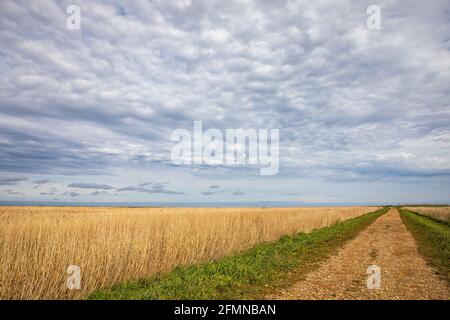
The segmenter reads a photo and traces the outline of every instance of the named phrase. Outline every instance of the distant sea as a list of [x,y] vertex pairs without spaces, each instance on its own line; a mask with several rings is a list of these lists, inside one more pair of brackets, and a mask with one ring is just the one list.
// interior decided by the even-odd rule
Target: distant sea
[[279,202],[275,201],[257,202],[54,202],[32,201],[0,201],[0,206],[71,206],[104,207],[179,207],[202,208],[220,207],[223,208],[254,207],[306,207],[329,206],[378,206],[387,205],[387,203],[315,203],[293,202]]

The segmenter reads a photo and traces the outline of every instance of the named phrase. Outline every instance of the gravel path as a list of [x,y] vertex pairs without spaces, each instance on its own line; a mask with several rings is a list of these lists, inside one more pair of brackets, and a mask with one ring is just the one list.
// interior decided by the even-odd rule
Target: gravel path
[[[305,279],[296,283],[291,287],[267,296],[268,299],[446,299],[450,299],[450,290],[444,281],[438,278],[417,251],[415,240],[403,224],[397,210],[391,209],[387,214],[383,215],[340,250],[337,255],[333,256],[317,270],[308,274]],[[367,285],[367,268],[372,265],[379,266],[381,277],[380,288],[368,290]]]

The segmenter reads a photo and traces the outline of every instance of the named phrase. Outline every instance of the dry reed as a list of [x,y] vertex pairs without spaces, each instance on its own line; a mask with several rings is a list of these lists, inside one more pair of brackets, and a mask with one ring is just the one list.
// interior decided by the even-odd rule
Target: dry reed
[[450,222],[450,207],[407,207],[404,209],[412,210],[410,211],[416,212],[422,215],[432,217],[442,221]]

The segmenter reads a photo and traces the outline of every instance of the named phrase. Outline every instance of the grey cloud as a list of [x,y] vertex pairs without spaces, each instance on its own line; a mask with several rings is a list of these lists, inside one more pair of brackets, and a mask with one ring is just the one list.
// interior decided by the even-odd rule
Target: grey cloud
[[116,190],[119,192],[135,192],[151,194],[158,194],[179,195],[184,194],[183,192],[179,192],[167,189],[165,184],[161,183],[153,183],[150,182],[146,183],[141,183],[135,186],[131,186],[119,188]]
[[5,193],[6,193],[6,194],[11,196],[18,195],[24,195],[24,193],[16,191],[9,189],[1,191]]
[[68,185],[67,186],[67,187],[83,189],[94,189],[107,190],[111,190],[115,188],[113,187],[105,184],[87,183],[72,183]]
[[64,192],[62,195],[66,196],[75,197],[81,195],[77,192]]
[[40,195],[51,195],[49,196],[56,194],[53,192],[41,192]]
[[41,179],[39,180],[34,180],[33,183],[34,184],[33,189],[37,189],[41,187],[42,187],[43,184],[47,184],[52,182],[52,180],[48,179]]
[[212,185],[208,187],[211,189],[216,189],[221,187],[218,185]]
[[107,194],[109,193],[105,191],[95,191],[90,194],[96,196]]
[[3,186],[11,186],[16,185],[21,182],[29,180],[27,178],[21,177],[0,177],[0,185]]

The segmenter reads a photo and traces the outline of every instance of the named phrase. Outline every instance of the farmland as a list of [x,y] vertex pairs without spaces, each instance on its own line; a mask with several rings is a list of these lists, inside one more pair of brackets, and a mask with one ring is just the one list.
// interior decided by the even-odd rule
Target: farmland
[[[0,299],[78,299],[87,297],[93,291],[119,283],[135,280],[171,271],[175,267],[193,265],[208,261],[212,261],[241,252],[258,244],[277,240],[281,237],[332,225],[337,222],[360,216],[378,208],[371,207],[263,208],[215,209],[165,208],[22,207],[0,207],[0,254],[2,261],[0,268]],[[67,268],[71,265],[80,266],[82,280],[81,290],[70,290],[66,288]]]
[[405,209],[418,213],[418,214],[442,221],[449,223],[450,223],[450,207],[447,206],[443,207],[426,206],[424,207],[405,207]]

